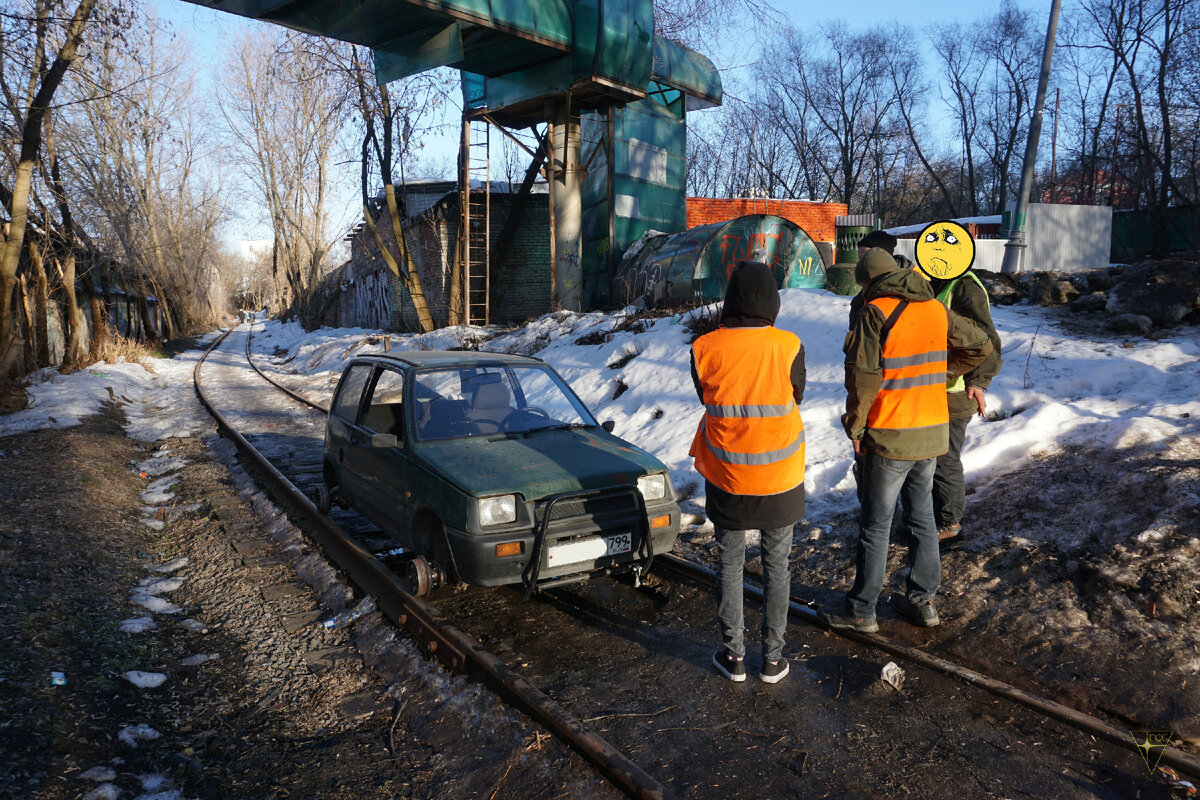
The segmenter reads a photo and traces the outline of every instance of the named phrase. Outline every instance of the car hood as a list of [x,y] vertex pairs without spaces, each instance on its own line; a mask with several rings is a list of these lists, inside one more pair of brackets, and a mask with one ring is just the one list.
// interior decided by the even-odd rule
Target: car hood
[[502,437],[477,437],[422,443],[412,449],[431,468],[469,494],[480,496],[520,492],[528,500],[536,500],[556,493],[624,484],[635,484],[638,477],[667,469],[660,461],[644,451],[598,429],[578,428],[539,431]]

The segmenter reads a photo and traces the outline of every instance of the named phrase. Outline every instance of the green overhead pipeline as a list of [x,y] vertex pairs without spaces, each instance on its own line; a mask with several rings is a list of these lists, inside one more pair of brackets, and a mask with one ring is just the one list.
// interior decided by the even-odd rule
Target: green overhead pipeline
[[343,0],[186,0],[198,5],[280,25],[300,31],[369,47],[375,52],[377,77],[382,83],[437,66],[451,66],[485,74],[498,74],[558,58],[572,51],[572,8],[569,0]]

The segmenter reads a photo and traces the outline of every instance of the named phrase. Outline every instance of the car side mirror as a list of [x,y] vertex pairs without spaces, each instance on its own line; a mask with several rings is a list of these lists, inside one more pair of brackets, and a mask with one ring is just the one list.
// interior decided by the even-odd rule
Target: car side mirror
[[612,433],[615,427],[615,421],[611,420],[606,421],[602,422],[601,427],[607,432]]
[[388,448],[397,447],[399,443],[398,438],[395,434],[379,433],[371,435],[370,444],[372,448]]

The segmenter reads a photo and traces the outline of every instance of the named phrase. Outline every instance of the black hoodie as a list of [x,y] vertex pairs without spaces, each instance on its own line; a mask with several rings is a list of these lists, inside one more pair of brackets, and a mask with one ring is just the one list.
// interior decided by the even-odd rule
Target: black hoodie
[[[731,494],[706,481],[706,512],[715,526],[728,530],[767,530],[791,525],[803,517],[805,512],[805,495],[803,483],[791,490],[775,495],[760,496]],[[780,300],[776,280],[770,267],[763,263],[742,261],[736,264],[730,276],[721,317],[721,325],[728,328],[763,327],[774,324],[780,308]],[[806,377],[803,343],[789,371],[795,401],[799,406],[803,396]],[[703,404],[703,391],[697,371],[693,352],[691,364],[692,377],[698,396]]]

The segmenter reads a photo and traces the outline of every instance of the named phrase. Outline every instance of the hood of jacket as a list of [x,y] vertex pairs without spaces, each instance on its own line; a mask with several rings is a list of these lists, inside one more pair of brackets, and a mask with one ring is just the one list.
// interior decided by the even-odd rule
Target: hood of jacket
[[780,299],[776,281],[772,270],[768,265],[757,262],[742,261],[736,264],[730,276],[725,296],[721,319],[721,324],[727,327],[758,327],[774,324],[780,310]]
[[931,282],[915,270],[911,269],[899,269],[881,275],[866,288],[863,301],[868,302],[878,297],[889,296],[896,297],[914,302],[936,299]]

